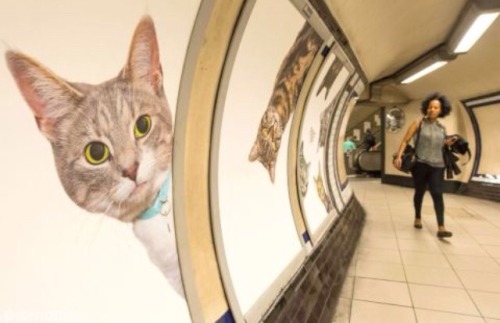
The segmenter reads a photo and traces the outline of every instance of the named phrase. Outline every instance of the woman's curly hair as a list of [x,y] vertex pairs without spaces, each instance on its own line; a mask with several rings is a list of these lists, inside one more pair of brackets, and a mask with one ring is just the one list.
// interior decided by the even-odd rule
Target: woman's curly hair
[[430,102],[434,100],[439,100],[441,104],[441,111],[438,117],[441,118],[445,117],[445,116],[449,115],[452,109],[451,104],[447,98],[447,97],[437,92],[429,95],[421,102],[421,111],[423,115],[427,115],[427,110]]

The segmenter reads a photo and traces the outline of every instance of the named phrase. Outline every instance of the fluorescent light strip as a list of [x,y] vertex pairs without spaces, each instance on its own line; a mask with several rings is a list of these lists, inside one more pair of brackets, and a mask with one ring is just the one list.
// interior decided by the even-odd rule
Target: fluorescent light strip
[[438,61],[407,78],[402,81],[401,83],[406,84],[410,83],[437,69],[443,66],[449,62],[446,61]]
[[468,51],[476,42],[488,28],[493,22],[497,17],[500,13],[485,13],[487,14],[482,14],[476,18],[474,22],[462,38],[455,49],[453,53],[464,53]]

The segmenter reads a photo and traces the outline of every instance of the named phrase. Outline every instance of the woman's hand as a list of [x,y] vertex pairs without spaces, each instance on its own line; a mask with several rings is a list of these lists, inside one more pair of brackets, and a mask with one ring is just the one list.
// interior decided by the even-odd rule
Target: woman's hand
[[457,136],[447,136],[444,141],[444,144],[448,146],[450,146],[457,140]]
[[401,168],[402,160],[400,156],[396,156],[393,161],[393,163],[394,167],[398,169],[399,170]]

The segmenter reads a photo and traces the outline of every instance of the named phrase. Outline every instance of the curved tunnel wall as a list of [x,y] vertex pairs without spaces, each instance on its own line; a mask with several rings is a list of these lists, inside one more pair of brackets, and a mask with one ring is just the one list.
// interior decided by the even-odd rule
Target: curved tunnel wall
[[[201,174],[189,181],[191,171],[184,167],[184,185],[188,182],[204,186],[199,177],[210,176],[210,192],[202,191],[210,197],[211,205],[205,216],[212,218],[213,236],[206,242],[215,244],[216,261],[220,269],[220,276],[214,275],[212,280],[199,281],[198,284],[209,285],[215,281],[222,282],[229,310],[236,319],[258,320],[270,308],[300,269],[313,246],[308,237],[318,232],[304,230],[309,222],[294,202],[289,192],[299,191],[300,182],[290,184],[290,175],[296,174],[300,159],[298,155],[290,156],[285,149],[300,151],[299,130],[302,123],[295,121],[296,114],[306,115],[308,110],[301,111],[297,103],[310,100],[309,90],[317,75],[325,60],[319,48],[313,53],[303,52],[308,47],[317,46],[323,49],[326,43],[334,44],[332,35],[322,37],[321,46],[316,45],[313,40],[306,41],[304,48],[296,48],[304,32],[305,20],[291,3],[269,3],[256,1],[242,6],[231,43],[227,44],[226,62],[221,69],[213,68],[222,78],[211,91],[210,97],[217,91],[216,105],[209,100],[196,99],[198,91],[192,88],[187,99],[186,113],[204,117],[205,122],[213,124],[210,152],[205,151],[201,155],[199,147],[193,144],[189,159],[203,160],[210,159],[211,165],[204,165]],[[327,66],[323,72],[332,69],[342,77],[334,74],[332,95],[327,97],[324,106],[311,104],[315,109],[324,110],[331,104],[332,111],[326,120],[325,146],[337,147],[339,130],[355,89],[361,92],[363,85],[339,47],[331,51],[338,59],[336,67]],[[323,212],[328,214],[330,226],[337,215],[341,215],[352,195],[345,181],[327,190],[327,166],[334,171],[331,178],[339,178],[335,160],[331,161],[325,153],[319,153],[320,168],[325,177],[323,184],[324,196],[332,201],[336,198],[329,193],[336,192],[338,201],[336,207]],[[296,51],[301,52],[301,64],[311,63],[308,74],[300,70],[303,66],[287,71],[294,62]],[[279,11],[286,26],[274,28],[274,34],[270,38],[267,26],[275,24],[275,13]],[[199,222],[200,213],[185,212],[185,221]],[[260,155],[252,156],[256,140],[266,150]],[[186,228],[182,222],[177,230],[189,229],[182,236],[191,235],[199,237],[192,227]],[[176,183],[177,192],[183,192],[187,211],[190,195]],[[176,127],[176,138],[187,146],[191,146],[182,135]],[[292,102],[285,108],[280,101],[287,94]],[[314,175],[309,176],[310,193],[315,191]],[[210,51],[210,42],[204,41],[200,51]],[[283,77],[289,93],[279,92]],[[176,123],[185,122],[188,128],[192,118],[178,118]],[[190,273],[183,267],[185,285],[191,278]],[[191,264],[191,274],[204,269]],[[322,127],[320,118],[317,122],[318,137]],[[176,155],[182,162],[187,163],[188,157]],[[197,102],[196,111],[188,103],[193,100]],[[203,109],[212,110],[216,109],[211,116]],[[192,298],[203,300],[199,293]],[[337,156],[338,151],[332,150],[331,156]],[[200,168],[200,162],[189,166]],[[204,33],[211,34],[211,30],[205,28]],[[196,261],[192,252],[190,261]],[[273,137],[277,141],[265,142]],[[343,62],[339,71],[338,61]],[[207,14],[208,22],[213,18]],[[327,220],[323,230],[329,226]],[[298,88],[290,87],[290,82]],[[297,219],[296,213],[303,215]]]
[[[148,320],[184,322],[251,321],[280,316],[280,308],[275,306],[294,285],[308,290],[319,283],[308,268],[331,274],[331,280],[321,282],[326,289],[341,282],[360,227],[362,211],[356,203],[348,184],[339,147],[355,97],[362,91],[363,83],[352,64],[312,8],[301,2],[237,1],[214,1],[151,3],[148,9],[155,24],[164,76],[163,83],[175,124],[170,216],[175,215],[175,230],[184,295],[178,295],[148,258],[146,251],[131,230],[132,224],[81,209],[67,197],[58,179],[50,149],[36,128],[30,113],[5,65],[1,66],[2,99],[0,112],[5,120],[12,120],[1,131],[4,138],[19,134],[7,143],[7,151],[16,151],[16,159],[3,158],[2,166],[10,172],[2,182],[2,211],[0,217],[0,256],[9,262],[4,264],[0,296],[0,315],[65,315],[84,322],[134,322]],[[127,45],[144,9],[112,2],[106,6],[88,1],[71,7],[62,5],[54,11],[44,11],[34,3],[28,9],[15,6],[2,13],[2,38],[36,57],[68,79],[97,84],[117,74],[122,65],[115,66],[116,57],[127,57]],[[26,12],[37,16],[39,39],[22,27]],[[317,299],[336,298],[334,293],[320,297],[313,295],[301,303],[311,307]],[[320,267],[326,259],[335,260],[329,268]],[[260,147],[260,155],[251,151],[256,141]],[[305,283],[298,281],[297,276],[312,278]],[[74,62],[88,62],[88,67]]]

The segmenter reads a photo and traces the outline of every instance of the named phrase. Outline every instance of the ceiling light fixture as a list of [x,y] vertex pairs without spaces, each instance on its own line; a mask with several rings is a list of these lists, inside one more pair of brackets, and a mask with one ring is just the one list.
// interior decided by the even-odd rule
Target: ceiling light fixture
[[451,33],[445,42],[439,46],[429,51],[404,67],[393,76],[398,83],[408,84],[438,69],[447,64],[447,62],[456,58],[458,54],[462,54],[467,52],[495,20],[500,15],[500,0],[469,0],[463,9]]
[[456,54],[450,54],[446,46],[442,45],[438,47],[433,49],[416,60],[407,65],[407,66],[398,72],[396,74],[395,78],[398,83],[408,84],[440,68],[456,57]]
[[402,84],[407,84],[412,82],[434,71],[447,64],[449,62],[445,61],[437,61],[426,67],[418,71],[401,81]]
[[473,46],[500,14],[500,1],[496,0],[470,0],[462,11],[459,18],[452,31],[448,41],[448,48],[456,54],[462,54],[468,52],[472,46]]

